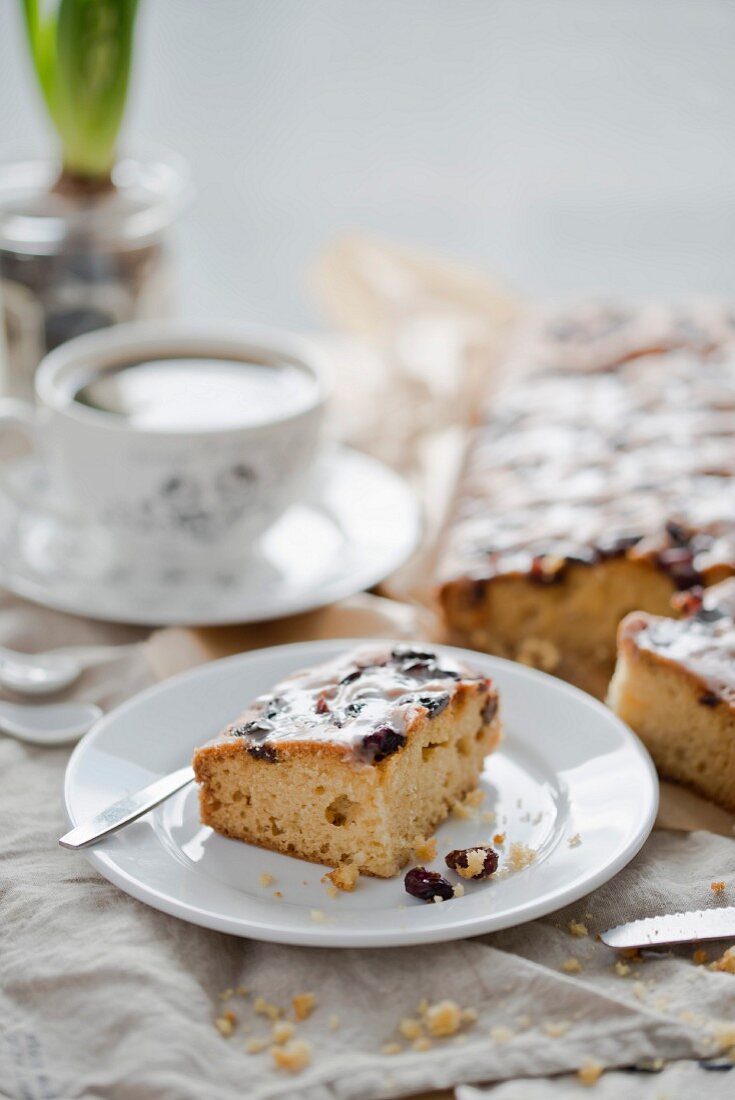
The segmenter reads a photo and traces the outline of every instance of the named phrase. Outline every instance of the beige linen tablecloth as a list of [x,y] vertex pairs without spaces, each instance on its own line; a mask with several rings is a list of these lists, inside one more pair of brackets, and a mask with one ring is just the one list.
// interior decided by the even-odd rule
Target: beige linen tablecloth
[[[680,792],[665,791],[659,823],[690,831],[657,830],[634,862],[604,888],[565,911],[513,930],[458,943],[406,949],[330,951],[263,944],[200,929],[148,908],[101,879],[80,854],[59,849],[57,839],[66,828],[61,791],[69,749],[39,750],[0,736],[0,1096],[18,1100],[369,1100],[457,1086],[457,1100],[540,1100],[581,1094],[576,1072],[584,1065],[590,1081],[604,1065],[597,1095],[652,1100],[704,1092],[715,1099],[735,1093],[733,1061],[711,1061],[721,1053],[735,1054],[735,975],[693,963],[691,947],[615,967],[614,954],[595,940],[595,933],[615,923],[658,912],[735,903],[735,848],[730,817]],[[487,383],[515,306],[483,278],[369,242],[351,241],[326,253],[315,279],[335,321],[370,337],[370,347],[334,344],[341,366],[333,432],[403,469],[429,507],[424,553],[390,585],[392,594],[421,594],[443,511],[461,455],[462,426],[471,413],[478,382]],[[0,594],[0,643],[32,651],[62,645],[99,646],[98,660],[74,693],[109,708],[157,679],[213,657],[269,644],[321,637],[433,637],[437,627],[428,611],[366,595],[293,620],[231,630],[143,632],[99,625],[48,612]],[[276,1068],[268,1051],[246,1053],[246,1040],[266,1036],[271,1025],[252,1009],[256,995],[285,1008],[301,991],[315,994],[318,1007],[297,1029],[313,1048],[313,1063],[296,1077]],[[419,1051],[395,1032],[422,999],[451,998],[477,1013],[477,1022]],[[230,1038],[222,1038],[213,1022],[225,1011],[234,1011],[238,1025]],[[252,993],[222,1002],[220,993],[243,983]],[[567,928],[570,921],[583,923],[590,934],[574,938]],[[721,898],[709,889],[715,879],[729,884]],[[384,1045],[401,1040],[401,1053],[383,1054]],[[728,945],[716,943],[708,951],[714,961]],[[564,971],[572,957],[580,969]]]
[[[295,948],[252,942],[198,928],[148,908],[107,883],[77,854],[60,849],[55,842],[66,826],[60,799],[68,749],[44,750],[1,739],[0,744],[0,803],[2,910],[0,929],[0,1095],[17,1100],[266,1100],[371,1100],[471,1082],[498,1083],[524,1077],[523,1083],[488,1086],[490,1096],[528,1098],[571,1095],[580,1065],[657,1069],[666,1061],[662,1080],[675,1073],[676,1088],[707,1088],[707,1096],[732,1095],[735,1073],[696,1064],[735,1047],[735,975],[693,964],[691,947],[630,963],[618,974],[613,953],[595,940],[595,932],[623,920],[658,912],[723,904],[735,891],[735,842],[708,832],[655,832],[637,859],[611,883],[568,909],[514,930],[448,945],[366,951]],[[260,631],[164,632],[149,642],[131,645],[87,674],[78,694],[109,707],[168,672],[216,653],[255,644]],[[136,642],[136,633],[96,626],[37,609],[5,596],[0,603],[0,643],[46,646],[59,639],[75,644]],[[315,994],[318,1006],[297,1032],[313,1046],[313,1063],[297,1077],[275,1067],[269,1053],[247,1054],[246,1039],[268,1036],[270,1024],[252,1010],[256,995],[286,1008],[301,991]],[[290,621],[289,637],[355,633],[407,636],[416,630],[412,610],[370,597],[362,597],[327,612]],[[449,997],[478,1014],[458,1038],[436,1039],[430,1049],[382,1053],[385,1044],[399,1039],[396,1029],[424,997],[432,1001]],[[660,1097],[647,1072],[627,1073],[611,1096]],[[213,1023],[224,1010],[234,1010],[239,1024],[231,1038],[221,1037]],[[245,984],[251,995],[222,1002],[220,992]],[[730,884],[722,902],[715,900],[709,884],[718,879]],[[567,929],[571,919],[585,924],[590,935],[574,938]],[[580,971],[566,974],[563,966],[570,957],[579,960]],[[456,1094],[463,1100],[486,1095],[466,1088]],[[715,960],[728,944],[715,944],[709,954]]]

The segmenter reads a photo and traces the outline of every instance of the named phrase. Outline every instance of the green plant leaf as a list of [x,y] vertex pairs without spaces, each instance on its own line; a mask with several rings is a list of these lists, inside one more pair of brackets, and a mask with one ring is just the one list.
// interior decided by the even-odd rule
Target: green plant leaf
[[56,0],[52,6],[42,0],[23,0],[29,42],[40,85],[51,116],[61,140],[64,169],[71,175],[93,179],[107,178],[114,164],[116,142],[124,114],[130,74],[138,0]]

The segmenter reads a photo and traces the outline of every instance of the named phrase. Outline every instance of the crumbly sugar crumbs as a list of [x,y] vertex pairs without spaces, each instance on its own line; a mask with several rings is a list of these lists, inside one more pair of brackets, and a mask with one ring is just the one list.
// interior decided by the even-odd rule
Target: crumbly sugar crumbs
[[580,833],[577,833],[567,838],[567,843],[569,848],[575,848],[581,845],[582,842]]
[[583,922],[572,920],[568,923],[568,931],[572,936],[581,938],[588,936],[589,932],[587,927]]
[[282,1014],[282,1010],[277,1006],[269,1002],[263,996],[257,996],[253,1003],[253,1009],[256,1014],[264,1016],[273,1021],[278,1020]]
[[360,873],[357,864],[345,861],[340,863],[339,865],[326,875],[337,889],[347,892],[351,892],[355,887],[358,881]]
[[245,1046],[246,1053],[253,1055],[261,1053],[268,1047],[269,1043],[268,1039],[257,1037],[252,1037],[246,1041]]
[[276,880],[272,874],[266,872],[262,872],[259,877],[260,885],[264,887],[268,887],[274,884]]
[[725,891],[726,885],[724,881],[714,881],[710,884],[710,888],[714,893],[719,894]]
[[566,1021],[549,1021],[544,1024],[542,1029],[547,1036],[553,1038],[559,1038],[564,1036],[569,1030],[571,1026],[570,1022]]
[[414,842],[414,853],[416,860],[423,863],[432,861],[436,858],[437,852],[437,841],[436,837],[428,838],[417,837]]
[[300,1021],[308,1018],[312,1013],[318,1004],[316,996],[310,992],[295,995],[292,999],[292,1004],[296,1019]]
[[214,1023],[216,1028],[222,1037],[227,1038],[231,1037],[234,1032],[237,1021],[235,1014],[231,1012],[227,1012],[215,1019]]
[[717,960],[712,963],[710,968],[714,971],[727,972],[725,973],[735,974],[735,947],[730,947],[724,951],[723,955]]
[[407,1017],[400,1021],[398,1030],[404,1038],[411,1040],[415,1040],[423,1035],[423,1029],[419,1020],[415,1018]]
[[492,1041],[499,1044],[503,1044],[510,1041],[513,1037],[514,1033],[510,1028],[502,1026],[495,1026],[490,1029],[489,1036]]
[[582,966],[578,958],[574,957],[570,957],[563,963],[563,970],[569,974],[582,972]]
[[383,1044],[381,1050],[382,1054],[390,1056],[400,1054],[403,1050],[403,1045],[397,1042],[390,1042]]
[[617,975],[622,978],[629,976],[631,972],[631,967],[626,963],[619,959],[615,964],[614,968]]
[[580,1082],[584,1085],[590,1087],[596,1084],[604,1071],[604,1067],[598,1063],[590,1060],[584,1063],[577,1071],[577,1076]]
[[457,817],[463,820],[468,820],[475,817],[475,810],[465,802],[459,801],[455,801],[452,806],[452,813]]
[[511,871],[519,871],[528,867],[535,861],[537,852],[522,842],[512,842],[507,860],[507,865]]
[[440,1037],[454,1034],[461,1028],[461,1009],[455,1001],[447,999],[429,1006],[423,1017],[429,1034],[435,1037]]
[[295,1025],[289,1021],[282,1020],[275,1024],[272,1032],[272,1036],[274,1043],[281,1045],[295,1037]]
[[312,1050],[311,1046],[307,1041],[298,1039],[288,1042],[285,1046],[273,1046],[270,1052],[274,1062],[277,1067],[293,1073],[300,1072],[310,1065]]

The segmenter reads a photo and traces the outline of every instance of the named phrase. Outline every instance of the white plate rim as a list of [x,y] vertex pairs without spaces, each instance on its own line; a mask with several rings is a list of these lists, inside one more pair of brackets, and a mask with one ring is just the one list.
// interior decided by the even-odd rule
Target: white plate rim
[[[463,939],[518,926],[570,905],[607,883],[635,857],[651,833],[659,806],[659,784],[655,766],[642,742],[629,727],[603,703],[579,689],[551,675],[502,658],[441,644],[437,646],[441,651],[479,664],[491,677],[494,670],[505,670],[549,687],[602,714],[619,733],[637,761],[648,789],[636,829],[616,856],[575,883],[558,891],[552,900],[544,898],[521,906],[517,914],[498,919],[490,912],[486,918],[449,922],[430,927],[371,932],[340,929],[338,923],[319,924],[311,922],[296,930],[244,919],[234,920],[163,893],[138,880],[114,863],[102,848],[92,847],[79,852],[103,877],[134,898],[165,913],[206,928],[256,940],[300,946],[363,948],[406,946]],[[294,668],[332,657],[336,647],[348,649],[376,641],[370,638],[342,638],[284,644],[251,651],[202,664],[145,689],[109,712],[82,738],[72,753],[65,772],[63,792],[65,814],[71,827],[80,824],[73,810],[75,780],[87,750],[111,723],[124,719],[128,712],[167,692],[175,691],[180,684],[216,676],[221,670],[275,654],[294,657]],[[278,906],[271,908],[277,922]],[[445,906],[434,906],[434,910],[443,911]]]
[[[334,581],[278,605],[271,616],[240,609],[207,615],[170,615],[150,621],[126,612],[123,596],[117,611],[81,603],[67,597],[53,586],[0,560],[0,585],[9,591],[36,604],[58,611],[95,620],[130,626],[209,626],[247,624],[270,621],[319,609],[373,587],[404,565],[418,547],[424,528],[423,512],[416,496],[404,478],[386,464],[371,455],[346,445],[334,444],[325,448],[321,461],[333,464],[342,457],[384,483],[396,496],[402,497],[400,508],[395,509],[405,524],[403,530],[392,530],[384,555],[379,561],[339,580]],[[19,509],[19,505],[5,494],[6,499]]]

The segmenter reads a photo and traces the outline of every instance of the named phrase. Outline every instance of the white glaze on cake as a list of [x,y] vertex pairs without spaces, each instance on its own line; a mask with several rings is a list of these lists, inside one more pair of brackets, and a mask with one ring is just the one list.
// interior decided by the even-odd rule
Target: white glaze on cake
[[733,497],[735,418],[734,309],[724,307],[695,310],[582,309],[547,320],[509,366],[507,383],[494,397],[485,421],[473,436],[439,572],[439,580],[464,586],[468,605],[482,598],[482,586],[497,576],[525,574],[542,584],[562,582],[567,561],[593,565],[606,557],[645,558],[671,576],[677,587],[688,588],[719,566],[735,569],[735,505]]
[[623,637],[631,640],[638,649],[653,653],[661,660],[686,670],[702,684],[704,692],[700,701],[709,706],[714,706],[721,700],[735,708],[735,578],[708,589],[702,599],[702,606],[687,618],[679,620],[643,615],[629,617],[622,629]]
[[[264,755],[270,745],[292,741],[332,742],[370,757],[376,762],[401,746],[407,727],[418,708],[424,708],[430,719],[442,712],[462,682],[481,683],[493,705],[496,697],[488,682],[477,672],[423,645],[385,646],[364,648],[317,668],[304,670],[284,679],[268,693],[259,697],[214,742],[241,737]],[[366,745],[366,739],[387,732],[390,736],[383,752],[379,741]]]

